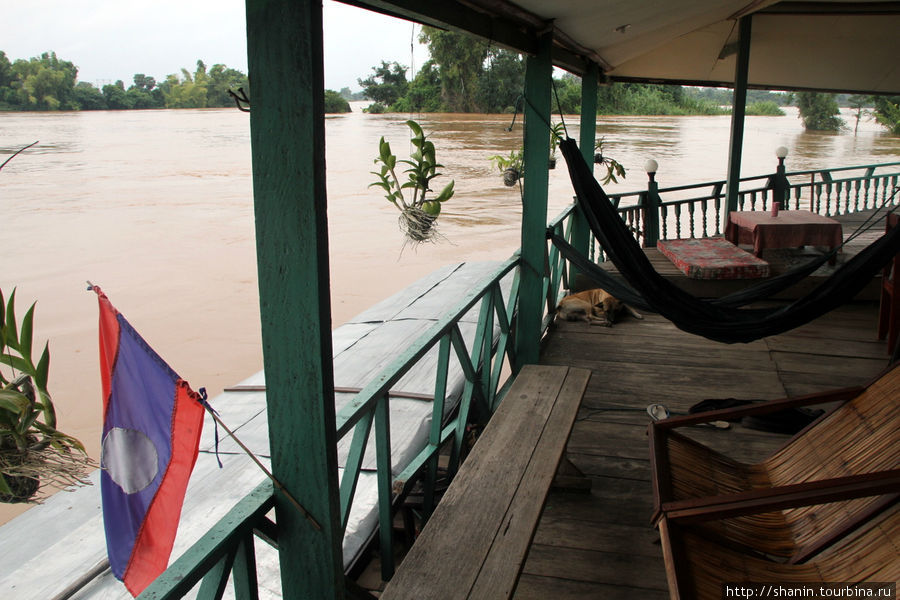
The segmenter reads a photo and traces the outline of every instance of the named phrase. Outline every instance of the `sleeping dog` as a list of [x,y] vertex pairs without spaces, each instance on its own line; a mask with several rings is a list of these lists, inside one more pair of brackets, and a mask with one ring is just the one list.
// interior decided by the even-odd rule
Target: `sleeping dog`
[[637,319],[643,319],[642,315],[604,290],[596,288],[565,296],[559,303],[557,307],[557,314],[560,318],[570,321],[585,321],[592,325],[596,324],[609,327],[619,319],[622,313],[626,311]]

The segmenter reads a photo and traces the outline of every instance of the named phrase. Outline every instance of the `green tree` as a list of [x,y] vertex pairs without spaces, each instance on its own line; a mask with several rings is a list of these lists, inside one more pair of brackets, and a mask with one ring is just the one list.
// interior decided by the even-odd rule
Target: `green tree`
[[249,89],[248,77],[241,71],[227,67],[223,64],[214,64],[210,69],[208,74],[209,80],[207,91],[207,107],[226,107],[234,105],[234,101],[229,93],[230,89],[235,91],[239,88]]
[[803,121],[805,129],[819,131],[837,131],[845,124],[839,117],[839,108],[834,94],[815,92],[797,92],[797,102],[800,117]]
[[0,50],[0,108],[11,105],[15,103],[15,93],[12,87],[14,77],[12,69],[12,64],[9,60],[4,52]]
[[87,82],[77,82],[74,91],[74,98],[80,110],[104,110],[108,108],[106,100],[101,91],[91,84]]
[[406,94],[409,84],[406,78],[407,68],[396,62],[390,63],[382,61],[380,67],[372,67],[374,74],[364,80],[358,79],[359,85],[363,87],[364,96],[369,99],[389,107],[395,103]]
[[887,128],[893,135],[900,135],[900,96],[874,96],[875,113],[874,114],[876,122]]
[[580,114],[581,108],[581,84],[580,79],[571,74],[565,73],[562,78],[553,80],[554,91],[551,97],[551,108],[552,112],[566,114]]
[[133,99],[128,96],[125,89],[124,84],[120,79],[114,84],[108,84],[103,86],[102,93],[108,108],[113,110],[128,109],[133,108]]
[[411,83],[405,96],[393,105],[398,112],[439,112],[443,110],[441,98],[441,84],[439,72],[433,60],[428,60],[420,69]]
[[0,51],[0,88],[5,88],[10,86],[13,80],[12,65],[4,51]]
[[516,53],[501,48],[491,48],[488,52],[487,66],[483,69],[478,79],[476,94],[476,103],[482,111],[491,113],[512,112],[517,99],[523,93],[525,74],[525,64],[523,59]]
[[196,72],[192,74],[186,69],[182,68],[180,78],[175,74],[169,74],[160,86],[165,102],[165,108],[203,108],[207,106],[207,95],[209,80],[205,64],[202,60],[198,60]]
[[73,110],[78,108],[74,98],[74,91],[77,74],[77,68],[71,62],[59,60],[54,51],[27,60],[18,59],[10,66],[13,79],[11,84],[15,92],[15,100],[24,110]]
[[333,113],[343,113],[352,112],[348,101],[341,96],[338,92],[326,89],[324,93],[324,111],[326,114]]
[[478,112],[481,108],[478,103],[478,83],[483,71],[485,61],[488,55],[489,43],[463,34],[424,26],[418,41],[427,44],[432,59],[438,66],[442,88],[442,97],[445,108],[453,112]]
[[860,121],[864,115],[869,114],[865,109],[866,106],[870,106],[872,102],[871,96],[858,94],[848,96],[847,101],[847,105],[854,110],[855,123],[854,130],[854,134],[858,133],[858,128]]
[[151,76],[147,76],[141,72],[133,76],[133,87],[128,89],[134,88],[139,90],[148,92],[148,93],[156,87],[156,80]]
[[598,113],[603,114],[625,114],[625,110],[630,88],[634,84],[628,84],[616,82],[599,86],[598,91]]

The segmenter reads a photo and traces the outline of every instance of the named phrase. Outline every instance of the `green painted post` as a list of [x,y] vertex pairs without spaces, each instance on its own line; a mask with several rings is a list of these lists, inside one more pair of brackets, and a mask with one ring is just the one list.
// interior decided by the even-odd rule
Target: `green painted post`
[[525,171],[521,233],[522,261],[516,339],[516,364],[513,369],[517,372],[523,365],[538,363],[544,301],[542,295],[543,277],[545,266],[549,170],[548,164],[549,150],[552,67],[551,58],[552,34],[548,33],[539,38],[537,56],[530,56],[526,59],[524,149],[524,161]]
[[251,106],[250,120],[261,322],[272,469],[274,475],[320,525],[317,529],[281,492],[275,492],[283,597],[288,598],[344,598],[344,594],[334,412],[327,224],[326,211],[322,6],[318,0],[246,0],[247,40]]
[[745,114],[749,65],[751,26],[751,15],[739,19],[739,46],[736,59],[735,78],[735,85],[733,97],[731,138],[730,145],[726,198],[727,211],[733,211],[737,210]]
[[[591,63],[582,77],[582,88],[580,126],[580,146],[582,156],[592,171],[594,167],[594,145],[596,138],[597,104],[599,69],[595,63]],[[590,229],[582,213],[576,209],[572,214],[571,244],[585,256],[588,256],[590,241]],[[569,274],[569,283],[570,287],[575,284],[578,271],[575,267],[570,265]]]

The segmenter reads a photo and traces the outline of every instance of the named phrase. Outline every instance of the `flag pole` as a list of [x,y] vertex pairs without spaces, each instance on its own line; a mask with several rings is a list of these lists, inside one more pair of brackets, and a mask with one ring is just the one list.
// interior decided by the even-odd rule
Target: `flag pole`
[[201,403],[217,424],[221,426],[226,432],[257,465],[273,483],[274,485],[314,527],[318,531],[322,530],[321,526],[316,520],[290,493],[285,487],[271,472],[254,454],[228,427],[218,416],[206,400]]

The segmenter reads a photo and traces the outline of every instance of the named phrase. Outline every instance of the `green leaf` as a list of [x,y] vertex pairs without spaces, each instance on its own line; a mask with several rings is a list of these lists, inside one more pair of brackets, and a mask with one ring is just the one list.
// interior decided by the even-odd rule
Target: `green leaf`
[[14,306],[15,302],[16,289],[14,288],[6,307],[6,323],[4,329],[4,340],[6,345],[16,347],[18,344],[17,321],[15,315],[15,310]]
[[23,435],[27,433],[32,426],[40,415],[40,412],[36,411],[29,411],[26,415],[20,422],[17,427],[18,432]]
[[413,132],[416,137],[425,137],[422,129],[418,123],[412,120],[408,120],[406,123]]
[[20,372],[30,373],[32,366],[23,359],[19,357],[8,354],[0,355],[0,364],[5,364]]
[[15,390],[5,389],[0,390],[0,410],[8,411],[17,415],[22,415],[30,407],[31,403],[29,399],[21,393]]
[[56,418],[54,405],[48,391],[45,389],[39,389],[38,393],[43,403],[38,403],[37,407],[41,409],[44,415],[44,420],[48,426],[55,428],[57,423]]
[[33,333],[33,321],[35,305],[33,302],[23,318],[22,323],[18,347],[16,348],[20,355],[31,363],[31,353]]
[[438,202],[443,202],[447,200],[453,196],[454,192],[454,180],[451,180],[442,190],[434,200]]
[[391,155],[390,144],[382,136],[379,143],[379,147],[380,159],[386,163]]

